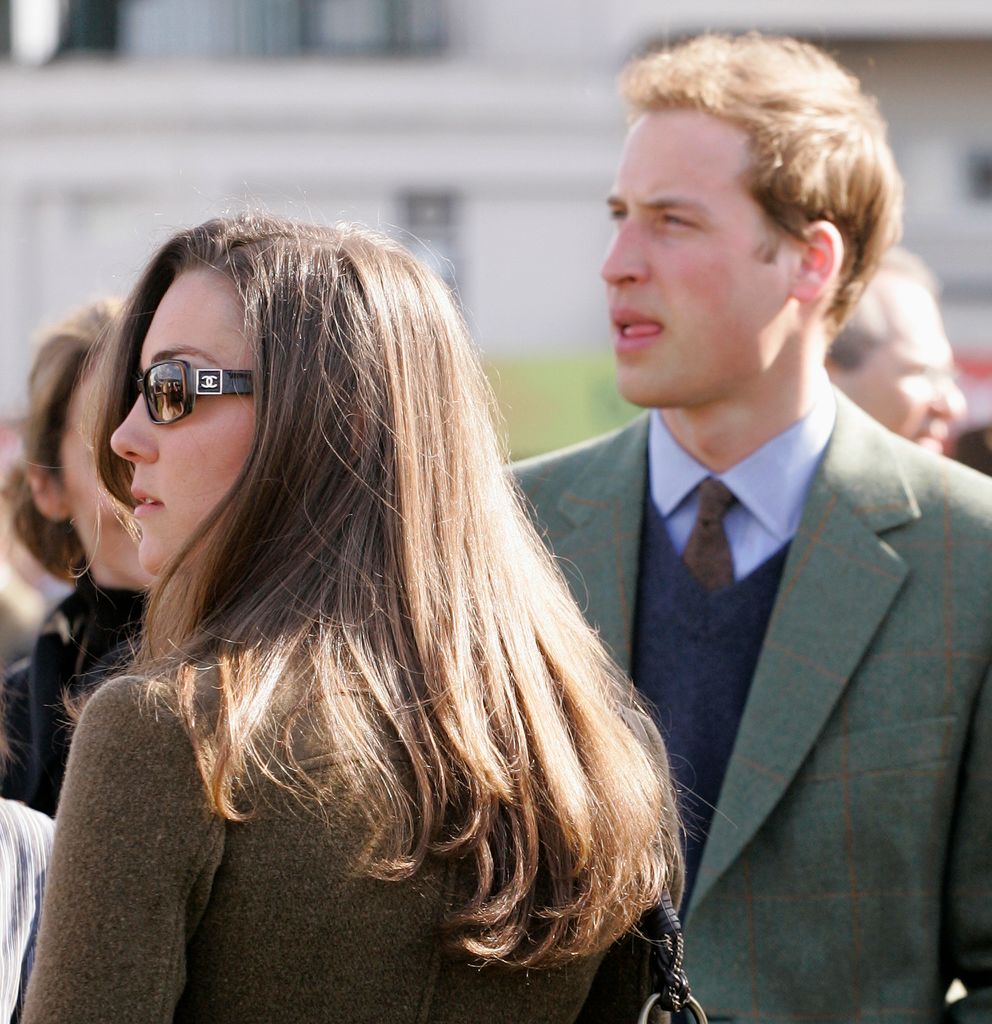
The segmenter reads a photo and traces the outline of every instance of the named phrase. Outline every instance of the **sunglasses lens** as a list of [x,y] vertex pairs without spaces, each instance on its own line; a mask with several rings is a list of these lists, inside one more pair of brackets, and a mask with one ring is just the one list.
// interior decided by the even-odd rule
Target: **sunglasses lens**
[[180,418],[187,412],[187,398],[186,381],[183,364],[177,362],[162,362],[151,367],[145,375],[144,390],[149,413],[154,422],[168,423]]

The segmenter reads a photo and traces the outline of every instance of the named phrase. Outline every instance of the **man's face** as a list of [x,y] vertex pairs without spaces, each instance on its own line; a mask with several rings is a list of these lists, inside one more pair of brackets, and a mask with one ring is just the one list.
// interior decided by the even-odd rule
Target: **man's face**
[[804,353],[795,336],[790,287],[802,254],[801,244],[773,227],[744,184],[749,158],[747,136],[739,128],[712,116],[684,109],[642,114],[627,137],[609,204],[617,228],[600,273],[606,281],[620,393],[642,407],[695,408],[725,404],[747,405],[759,412],[771,390],[790,386],[803,359],[822,359],[822,353]]
[[899,273],[883,270],[874,278],[869,287],[881,304],[888,329],[888,338],[870,351],[861,364],[853,369],[831,368],[831,374],[838,387],[877,420],[893,431],[937,452],[943,453],[950,439],[951,429],[966,413],[965,399],[953,378],[953,356],[935,299],[923,285]]

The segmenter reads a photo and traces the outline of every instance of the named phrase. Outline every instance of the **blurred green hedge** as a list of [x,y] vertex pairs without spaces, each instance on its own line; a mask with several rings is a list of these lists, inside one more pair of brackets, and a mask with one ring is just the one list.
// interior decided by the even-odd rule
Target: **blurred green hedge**
[[611,430],[631,420],[640,410],[621,399],[615,389],[613,360],[610,355],[579,355],[564,357],[498,359],[487,362],[486,370],[496,394],[504,421],[504,430],[511,457],[516,460],[566,446]]

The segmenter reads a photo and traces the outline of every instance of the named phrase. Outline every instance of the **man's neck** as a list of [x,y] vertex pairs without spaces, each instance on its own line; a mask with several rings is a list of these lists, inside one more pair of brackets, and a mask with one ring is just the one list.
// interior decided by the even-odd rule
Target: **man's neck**
[[813,366],[800,380],[771,394],[755,396],[749,400],[739,396],[733,400],[690,407],[668,408],[659,410],[671,434],[684,450],[714,473],[722,473],[742,461],[809,413],[826,383],[822,369]]

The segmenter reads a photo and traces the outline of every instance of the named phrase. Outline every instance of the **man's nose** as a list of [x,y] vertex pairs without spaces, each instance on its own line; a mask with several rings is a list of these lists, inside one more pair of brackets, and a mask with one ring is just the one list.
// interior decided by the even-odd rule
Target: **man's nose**
[[955,423],[963,420],[967,410],[967,403],[964,394],[952,375],[948,375],[938,383],[935,394],[934,407],[941,417],[951,423]]
[[625,222],[618,225],[601,267],[601,275],[608,285],[617,285],[645,280],[648,275],[647,264],[637,226],[629,222]]

